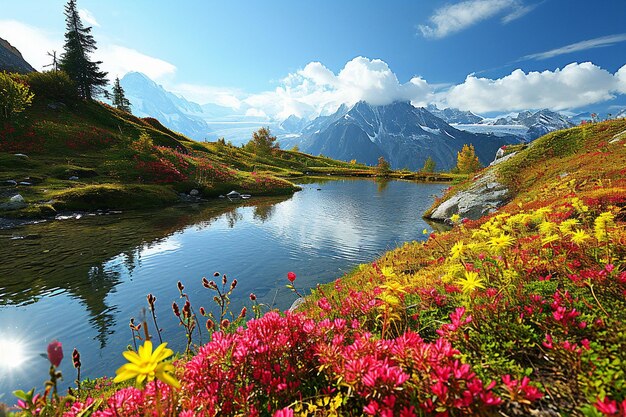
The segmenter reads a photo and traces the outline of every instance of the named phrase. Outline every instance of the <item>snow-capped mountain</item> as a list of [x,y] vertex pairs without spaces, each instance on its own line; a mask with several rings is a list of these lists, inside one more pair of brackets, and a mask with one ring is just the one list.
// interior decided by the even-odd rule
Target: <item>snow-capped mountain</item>
[[480,123],[484,118],[481,116],[477,115],[470,111],[463,111],[458,109],[452,108],[448,108],[440,109],[435,105],[429,104],[426,108],[429,112],[445,121],[450,124],[473,124]]
[[614,118],[626,118],[626,108],[624,108],[615,115]]
[[203,112],[199,104],[191,102],[168,91],[140,72],[129,72],[120,81],[126,96],[130,100],[132,113],[140,117],[154,117],[169,128],[178,131],[195,140],[204,140],[209,132],[209,125],[200,117],[196,115]]
[[270,127],[273,134],[280,138],[296,136],[310,121],[292,116],[281,123],[264,117],[249,116],[245,114],[247,108],[243,106],[237,110],[211,103],[201,105],[188,100],[183,97],[168,91],[145,75],[138,72],[130,72],[123,77],[120,82],[125,91],[126,96],[132,104],[131,111],[139,117],[152,117],[156,118],[169,128],[180,132],[193,139],[214,141],[221,137],[237,145],[248,142],[252,138],[252,133],[262,127]]
[[[575,124],[571,122],[567,116],[561,114],[547,109],[543,109],[535,112],[527,111],[521,112],[516,115],[509,115],[495,119],[485,119],[480,124],[486,126],[492,126],[492,128],[486,128],[483,132],[488,131],[495,133],[504,129],[519,129],[519,132],[528,140],[533,140],[550,132],[573,127]],[[464,126],[457,126],[459,128],[463,130]],[[527,129],[522,133],[523,128]]]
[[506,144],[517,143],[522,140],[516,136],[499,137],[494,135],[470,133],[456,129],[424,108],[416,108],[408,102],[397,102],[382,106],[373,106],[361,100],[350,109],[343,106],[333,115],[315,119],[304,130],[298,144],[301,150],[313,154],[322,154],[336,159],[349,160],[355,159],[361,163],[375,164],[381,155],[395,168],[421,169],[429,156],[434,159],[438,170],[447,170],[455,166],[458,151],[466,144],[473,144],[477,155],[483,164],[490,163],[498,148]]

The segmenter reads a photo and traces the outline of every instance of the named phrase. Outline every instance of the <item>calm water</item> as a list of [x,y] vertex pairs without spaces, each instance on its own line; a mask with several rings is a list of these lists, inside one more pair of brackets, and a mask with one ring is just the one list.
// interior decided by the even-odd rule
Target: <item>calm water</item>
[[[146,294],[152,292],[157,298],[157,313],[164,339],[176,349],[184,349],[184,335],[171,311],[171,301],[178,300],[177,281],[183,282],[194,306],[211,307],[211,292],[202,287],[201,278],[217,271],[239,280],[233,298],[233,308],[238,311],[253,291],[263,303],[287,310],[296,297],[285,288],[287,271],[297,272],[297,288],[304,290],[337,278],[360,263],[370,262],[383,252],[405,241],[423,239],[422,230],[427,227],[420,215],[446,185],[394,181],[383,183],[367,180],[342,180],[302,185],[304,189],[291,197],[249,199],[243,205],[224,201],[217,201],[193,207],[171,208],[149,213],[133,213],[105,216],[91,216],[0,231],[0,350],[0,397],[0,401],[13,402],[10,392],[16,388],[41,390],[47,376],[48,362],[39,356],[53,338],[63,342],[66,357],[60,366],[67,383],[74,380],[75,372],[71,364],[71,350],[76,346],[82,354],[83,377],[109,375],[124,362],[121,353],[132,340],[128,325],[130,317],[141,318]],[[19,342],[21,358],[13,357],[8,341]]]

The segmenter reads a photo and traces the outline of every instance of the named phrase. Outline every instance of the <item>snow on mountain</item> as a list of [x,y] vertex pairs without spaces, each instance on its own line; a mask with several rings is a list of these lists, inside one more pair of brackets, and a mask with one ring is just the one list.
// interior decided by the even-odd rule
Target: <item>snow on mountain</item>
[[[526,140],[533,140],[550,132],[557,130],[566,129],[576,125],[566,116],[561,114],[547,109],[543,109],[535,112],[527,111],[521,112],[516,115],[512,114],[507,115],[494,119],[484,119],[480,124],[484,126],[492,126],[489,128],[485,128],[483,132],[490,132],[496,134],[507,134],[513,131],[515,126],[520,127],[518,134],[522,134]],[[476,128],[456,125],[457,128],[476,132]],[[520,132],[525,128],[525,132]]]
[[433,104],[429,104],[426,108],[429,112],[438,117],[450,124],[475,124],[481,122],[484,118],[469,111],[462,111],[458,109],[452,108],[446,108],[442,110]]
[[424,108],[416,108],[408,102],[397,102],[383,106],[374,106],[362,101],[349,108],[343,106],[333,115],[315,119],[305,128],[299,142],[300,150],[314,154],[323,154],[330,157],[345,160],[355,160],[369,164],[375,164],[381,155],[395,168],[421,169],[428,156],[434,158],[438,170],[448,170],[456,164],[457,152],[466,144],[473,144],[480,161],[486,164],[492,160],[495,153],[500,146],[512,143],[519,143],[521,139],[514,136],[501,137],[494,135],[472,133],[456,129]]

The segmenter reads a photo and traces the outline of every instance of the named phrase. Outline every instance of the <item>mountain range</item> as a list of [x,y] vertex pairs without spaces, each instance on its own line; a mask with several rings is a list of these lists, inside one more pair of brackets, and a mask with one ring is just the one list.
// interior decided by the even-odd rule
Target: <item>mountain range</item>
[[433,105],[419,109],[406,102],[398,102],[383,106],[372,106],[362,101],[351,107],[342,104],[333,114],[320,116],[310,120],[291,115],[285,121],[246,116],[245,107],[237,110],[212,104],[200,105],[168,91],[141,73],[131,72],[122,77],[121,83],[136,115],[155,117],[169,127],[197,140],[215,140],[221,136],[236,144],[242,144],[250,139],[252,132],[263,126],[268,126],[284,148],[297,145],[302,151],[314,154],[323,154],[333,158],[375,164],[379,156],[385,157],[394,168],[421,169],[428,155],[434,159],[438,169],[445,170],[454,166],[457,152],[467,143],[473,144],[482,163],[489,163],[497,148],[505,144],[534,139],[550,131],[573,126],[564,116],[545,109],[534,113],[526,112],[495,119],[487,119],[471,112],[448,108],[440,109]]
[[522,139],[514,135],[498,136],[491,134],[473,133],[457,129],[424,108],[414,107],[410,102],[395,102],[387,105],[375,106],[361,101],[350,107],[342,106],[332,115],[315,119],[301,131],[300,137],[282,141],[291,144],[297,144],[302,151],[313,154],[322,154],[336,159],[347,160],[355,159],[359,162],[373,165],[381,155],[395,168],[421,169],[429,155],[435,162],[438,170],[448,170],[456,165],[457,154],[465,144],[473,144],[478,157],[483,164],[488,164],[493,158],[497,149],[506,144],[519,143]]

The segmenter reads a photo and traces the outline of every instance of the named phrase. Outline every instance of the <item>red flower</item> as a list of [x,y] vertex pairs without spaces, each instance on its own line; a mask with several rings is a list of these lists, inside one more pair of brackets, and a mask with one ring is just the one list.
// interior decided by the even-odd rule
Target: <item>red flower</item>
[[50,342],[47,348],[47,352],[48,358],[51,364],[55,367],[59,366],[63,358],[62,344],[58,340],[54,340]]
[[290,282],[294,282],[296,278],[296,274],[293,272],[288,272],[287,277]]

